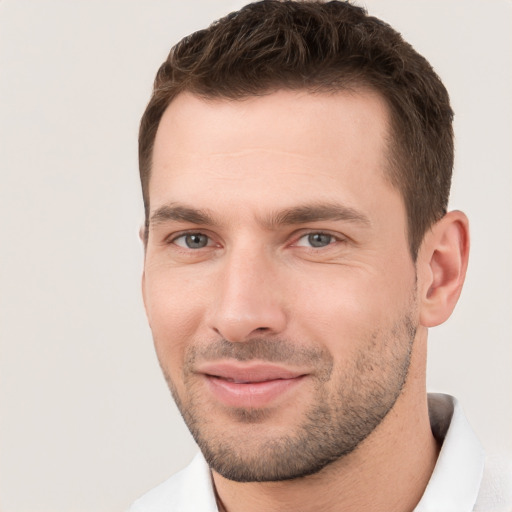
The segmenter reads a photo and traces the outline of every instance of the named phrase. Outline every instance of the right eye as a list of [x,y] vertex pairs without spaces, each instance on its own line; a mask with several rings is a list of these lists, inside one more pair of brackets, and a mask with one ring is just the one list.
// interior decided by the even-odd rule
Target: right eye
[[172,243],[180,247],[188,249],[200,249],[209,246],[213,245],[213,241],[206,235],[202,233],[188,233],[179,236],[172,240]]

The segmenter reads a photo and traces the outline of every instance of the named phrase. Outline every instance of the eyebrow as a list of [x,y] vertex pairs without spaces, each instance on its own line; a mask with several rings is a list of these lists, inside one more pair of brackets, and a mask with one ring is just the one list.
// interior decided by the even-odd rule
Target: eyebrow
[[169,221],[178,221],[210,226],[215,224],[213,217],[208,211],[188,207],[174,203],[171,203],[160,207],[151,215],[150,221],[150,225],[157,225]]
[[[272,229],[282,225],[292,225],[323,221],[345,221],[368,226],[371,224],[368,217],[355,209],[335,203],[314,203],[287,208],[272,214],[258,222],[268,229]],[[220,225],[220,222],[216,222],[213,215],[207,210],[193,208],[176,203],[170,203],[156,209],[151,216],[149,225],[156,225],[171,221],[185,222],[193,224],[209,226]]]
[[335,203],[313,203],[315,204],[305,205],[285,209],[269,217],[264,224],[272,228],[277,225],[291,225],[322,221],[347,221],[369,226],[370,222],[369,218],[361,212],[349,207]]

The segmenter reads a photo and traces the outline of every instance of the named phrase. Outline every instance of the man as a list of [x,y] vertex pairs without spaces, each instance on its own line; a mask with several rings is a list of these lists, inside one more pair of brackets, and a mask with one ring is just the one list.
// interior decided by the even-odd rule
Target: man
[[447,92],[430,65],[386,24],[348,3],[272,2],[254,3],[179,42],[159,70],[152,97],[141,122],[139,142],[140,169],[146,215],[143,296],[160,364],[176,403],[202,452],[189,467],[137,501],[132,511],[279,511],[340,510],[391,511],[510,510],[512,501],[504,472],[488,462],[453,397],[425,393],[427,329],[446,321],[455,306],[464,281],[469,251],[468,222],[462,211],[447,212],[453,157],[452,113]]

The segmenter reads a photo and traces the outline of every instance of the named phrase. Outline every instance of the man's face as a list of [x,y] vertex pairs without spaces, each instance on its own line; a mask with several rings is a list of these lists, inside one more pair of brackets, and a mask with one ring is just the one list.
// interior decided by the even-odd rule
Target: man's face
[[206,101],[187,93],[177,97],[165,112],[156,136],[150,190],[150,223],[143,282],[144,299],[160,364],[180,410],[212,469],[228,478],[240,481],[262,481],[286,479],[311,474],[355,449],[379,424],[393,406],[406,381],[418,318],[415,296],[415,268],[408,250],[406,217],[402,198],[386,179],[388,111],[382,98],[371,92],[323,94],[283,91],[241,101],[217,100]]

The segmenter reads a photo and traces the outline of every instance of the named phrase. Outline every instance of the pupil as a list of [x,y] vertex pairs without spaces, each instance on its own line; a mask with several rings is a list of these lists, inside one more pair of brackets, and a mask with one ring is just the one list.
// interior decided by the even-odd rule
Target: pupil
[[201,248],[206,246],[207,244],[207,239],[206,235],[198,234],[191,234],[193,235],[188,235],[186,238],[186,243],[189,248]]
[[323,247],[330,244],[331,239],[331,235],[320,233],[316,233],[314,234],[310,234],[308,238],[309,238],[309,242],[311,246],[316,247]]

